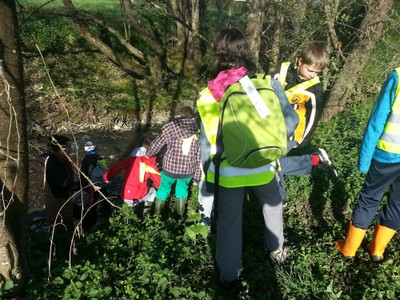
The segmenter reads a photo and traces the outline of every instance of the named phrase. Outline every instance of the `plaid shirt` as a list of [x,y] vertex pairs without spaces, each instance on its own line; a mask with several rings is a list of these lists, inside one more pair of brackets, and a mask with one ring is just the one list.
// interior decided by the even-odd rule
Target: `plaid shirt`
[[167,147],[166,152],[163,158],[162,170],[166,171],[167,175],[174,175],[171,177],[184,178],[193,176],[195,181],[199,182],[201,178],[200,157],[200,144],[198,136],[198,128],[194,119],[195,118],[179,118],[170,122],[163,126],[161,135],[160,135],[151,143],[146,155],[151,156],[157,155],[163,148],[165,146]]

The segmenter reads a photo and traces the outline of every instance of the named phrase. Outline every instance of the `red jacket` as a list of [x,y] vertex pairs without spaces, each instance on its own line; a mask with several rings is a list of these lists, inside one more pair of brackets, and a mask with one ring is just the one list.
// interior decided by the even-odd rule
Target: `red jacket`
[[160,178],[159,171],[156,165],[156,157],[148,157],[140,153],[140,151],[134,151],[136,156],[130,156],[111,166],[103,177],[107,183],[114,177],[123,170],[125,171],[120,197],[125,200],[132,200],[136,201],[146,196],[149,190],[148,180],[151,179],[156,189],[158,189],[160,182]]

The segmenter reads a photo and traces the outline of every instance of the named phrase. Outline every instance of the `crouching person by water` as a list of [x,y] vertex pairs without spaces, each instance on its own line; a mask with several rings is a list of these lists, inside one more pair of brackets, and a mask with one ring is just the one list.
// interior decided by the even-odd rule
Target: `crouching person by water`
[[166,146],[167,149],[163,158],[161,176],[161,183],[156,195],[156,211],[160,212],[164,206],[167,198],[170,193],[172,185],[176,182],[176,188],[175,192],[176,200],[176,211],[181,217],[185,214],[188,195],[188,190],[192,177],[194,180],[193,185],[197,185],[201,178],[200,157],[200,145],[198,135],[198,128],[194,116],[193,110],[189,107],[185,106],[178,110],[176,118],[162,127],[162,132],[151,144],[147,152],[148,156],[156,155]]
[[[84,145],[84,149],[86,153],[81,162],[80,168],[82,173],[80,175],[80,180],[84,193],[82,202],[81,194],[78,196],[74,206],[74,215],[75,219],[80,220],[84,213],[86,215],[82,221],[84,230],[92,228],[95,224],[100,225],[106,225],[111,214],[111,204],[103,197],[108,197],[108,192],[106,184],[103,179],[103,176],[107,170],[107,162],[97,152],[97,145],[91,141],[87,141]],[[104,201],[99,202],[99,198]],[[88,178],[91,182],[89,183]]]
[[[110,167],[103,177],[106,183],[110,182],[114,177],[122,171],[125,171],[121,192],[120,196],[129,207],[135,207],[140,203],[144,202],[144,213],[147,213],[151,208],[154,201],[156,190],[160,184],[160,178],[159,171],[156,164],[156,157],[146,157],[146,151],[150,141],[146,140],[142,144],[142,146],[134,149],[129,156],[118,162]],[[151,180],[153,186],[149,185],[149,180]]]
[[45,208],[50,225],[61,223],[68,227],[73,225],[73,203],[71,197],[74,191],[78,190],[78,184],[74,179],[74,172],[72,164],[69,159],[69,155],[71,151],[71,147],[72,143],[68,137],[59,135],[49,138],[48,146],[49,154],[46,159],[44,165],[45,173],[44,192]]

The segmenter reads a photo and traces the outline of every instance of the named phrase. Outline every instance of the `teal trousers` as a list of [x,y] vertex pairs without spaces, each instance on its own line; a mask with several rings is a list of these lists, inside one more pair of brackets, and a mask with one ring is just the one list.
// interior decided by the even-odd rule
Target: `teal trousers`
[[164,201],[166,200],[170,193],[172,188],[172,186],[176,181],[175,194],[176,198],[178,199],[183,198],[187,199],[188,195],[188,191],[190,180],[191,182],[192,177],[184,178],[173,178],[166,175],[162,172],[160,173],[161,177],[161,182],[156,194],[156,199],[158,199]]

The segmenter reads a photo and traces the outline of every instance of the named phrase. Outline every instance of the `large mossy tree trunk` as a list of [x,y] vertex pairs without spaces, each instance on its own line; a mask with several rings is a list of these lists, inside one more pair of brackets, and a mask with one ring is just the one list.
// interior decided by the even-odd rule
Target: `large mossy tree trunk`
[[201,8],[205,5],[203,0],[192,0],[191,9],[191,31],[189,31],[188,42],[188,61],[190,62],[187,68],[186,75],[190,78],[197,77],[201,68],[202,64],[202,56],[200,48],[200,39],[199,37],[201,21]]
[[277,2],[275,6],[274,21],[274,27],[273,34],[271,39],[270,60],[269,71],[272,75],[279,71],[279,63],[280,51],[281,41],[283,37],[284,18],[285,18],[283,7],[281,2]]
[[2,277],[13,281],[15,286],[15,293],[20,292],[28,269],[26,258],[26,219],[28,204],[28,155],[26,121],[25,102],[23,88],[23,74],[20,42],[16,12],[15,0],[0,0],[0,111],[0,124],[1,128],[0,135],[0,177],[1,183],[0,204],[0,273]]
[[346,57],[343,67],[331,90],[330,94],[327,101],[323,117],[323,120],[328,120],[335,116],[346,108],[347,104],[351,102],[351,97],[354,91],[354,87],[359,79],[376,45],[379,41],[382,35],[385,22],[390,12],[393,5],[393,0],[381,0],[379,1],[371,1],[371,4],[367,6],[367,13],[361,25],[354,48],[350,55]]
[[263,24],[265,17],[264,15],[266,2],[265,0],[260,0],[258,1],[250,1],[248,4],[248,12],[247,19],[246,34],[247,40],[249,44],[251,54],[252,54],[258,70],[261,69],[259,61],[261,40]]

